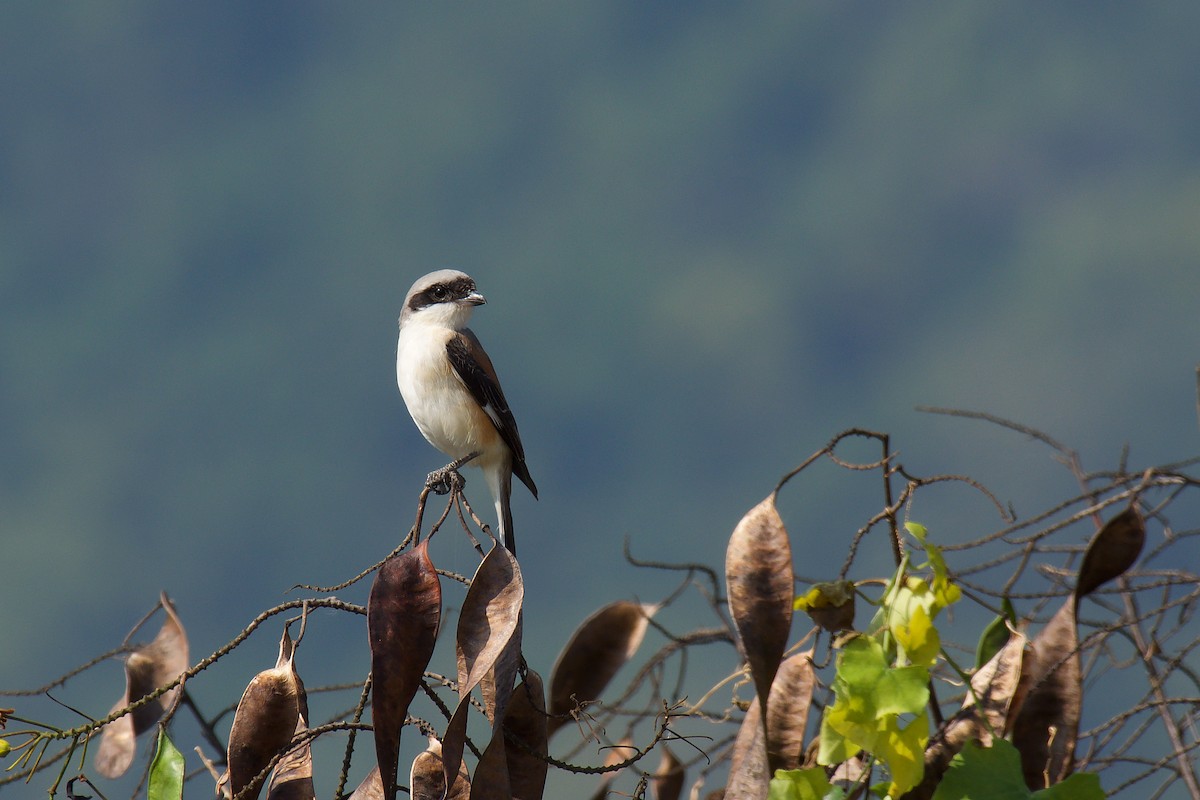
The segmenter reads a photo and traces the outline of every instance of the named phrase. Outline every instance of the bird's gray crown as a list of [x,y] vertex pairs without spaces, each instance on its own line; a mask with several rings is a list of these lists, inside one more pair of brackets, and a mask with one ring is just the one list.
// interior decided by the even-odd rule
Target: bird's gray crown
[[478,297],[474,280],[463,272],[451,269],[445,269],[429,273],[418,279],[409,290],[401,314],[401,323],[408,316],[424,308],[441,303],[455,303],[473,296]]

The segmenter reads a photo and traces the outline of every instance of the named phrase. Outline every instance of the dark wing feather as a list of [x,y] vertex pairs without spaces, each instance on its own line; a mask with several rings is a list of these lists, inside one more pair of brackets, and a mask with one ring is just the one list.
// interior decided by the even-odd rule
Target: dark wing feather
[[491,419],[502,439],[508,445],[513,457],[513,472],[529,489],[536,499],[537,490],[526,465],[524,452],[516,422],[500,386],[493,365],[476,336],[468,329],[462,329],[447,342],[447,352],[450,363],[472,395]]

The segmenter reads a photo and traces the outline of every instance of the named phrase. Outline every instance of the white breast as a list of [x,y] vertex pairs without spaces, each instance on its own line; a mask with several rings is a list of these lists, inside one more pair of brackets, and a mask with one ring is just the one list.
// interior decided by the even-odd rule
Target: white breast
[[497,437],[494,427],[453,370],[446,355],[446,341],[454,332],[442,326],[408,325],[400,331],[397,349],[397,384],[410,414],[422,434],[430,443],[453,459],[461,458],[473,452],[488,450]]

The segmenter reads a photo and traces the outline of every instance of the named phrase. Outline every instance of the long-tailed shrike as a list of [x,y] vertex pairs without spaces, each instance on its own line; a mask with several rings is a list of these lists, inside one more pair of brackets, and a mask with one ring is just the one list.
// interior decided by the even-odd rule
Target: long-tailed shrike
[[457,270],[437,270],[418,279],[409,290],[400,315],[397,354],[397,384],[409,412],[421,433],[432,445],[453,459],[452,468],[468,461],[481,469],[494,501],[504,546],[516,553],[510,502],[512,478],[514,473],[537,498],[537,489],[527,468],[518,429],[491,362],[475,334],[466,326],[474,307],[486,302],[469,276]]

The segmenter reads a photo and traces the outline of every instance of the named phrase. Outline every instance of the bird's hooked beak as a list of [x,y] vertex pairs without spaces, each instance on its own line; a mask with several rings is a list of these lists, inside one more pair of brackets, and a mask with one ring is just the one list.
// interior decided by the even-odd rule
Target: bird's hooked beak
[[462,298],[461,302],[468,305],[475,306],[481,305],[486,303],[485,297],[476,290],[472,290],[469,294]]

